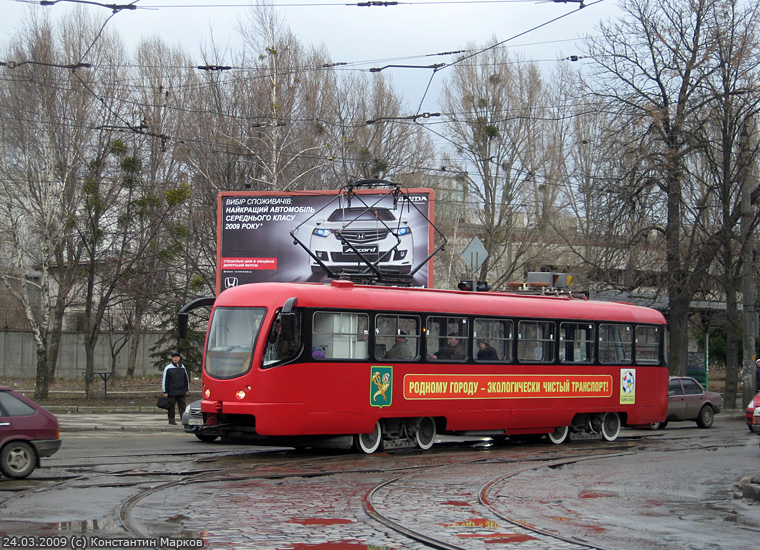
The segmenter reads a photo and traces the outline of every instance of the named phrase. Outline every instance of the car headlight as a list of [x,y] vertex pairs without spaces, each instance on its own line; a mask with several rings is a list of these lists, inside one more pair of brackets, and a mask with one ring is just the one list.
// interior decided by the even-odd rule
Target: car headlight
[[399,227],[397,228],[392,230],[393,233],[398,236],[402,236],[406,235],[411,234],[411,229],[408,227]]
[[332,230],[318,227],[315,227],[313,231],[313,235],[321,237],[327,237],[332,234]]
[[184,414],[190,415],[190,405],[188,404],[185,409]]

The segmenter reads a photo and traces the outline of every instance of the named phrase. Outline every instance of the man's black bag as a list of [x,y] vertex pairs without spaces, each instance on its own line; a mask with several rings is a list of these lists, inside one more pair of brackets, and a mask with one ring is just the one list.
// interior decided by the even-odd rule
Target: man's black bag
[[160,396],[158,399],[157,403],[157,407],[160,408],[168,410],[170,407],[171,402],[169,398],[168,397]]

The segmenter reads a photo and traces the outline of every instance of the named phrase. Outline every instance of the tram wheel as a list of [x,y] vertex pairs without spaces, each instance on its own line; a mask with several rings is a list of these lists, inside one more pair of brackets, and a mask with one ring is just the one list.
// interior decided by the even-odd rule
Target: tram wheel
[[432,447],[436,434],[436,427],[434,419],[430,417],[421,418],[416,432],[415,439],[417,447],[423,450],[427,450]]
[[561,444],[565,442],[569,434],[569,426],[562,426],[560,427],[556,427],[553,432],[548,433],[547,436],[550,442],[557,445]]
[[620,416],[615,412],[609,412],[604,414],[602,424],[602,435],[605,440],[611,442],[616,440],[619,435],[621,427]]
[[382,442],[382,428],[379,420],[378,421],[373,432],[369,434],[358,434],[354,436],[354,445],[356,449],[365,454],[371,454],[378,450]]

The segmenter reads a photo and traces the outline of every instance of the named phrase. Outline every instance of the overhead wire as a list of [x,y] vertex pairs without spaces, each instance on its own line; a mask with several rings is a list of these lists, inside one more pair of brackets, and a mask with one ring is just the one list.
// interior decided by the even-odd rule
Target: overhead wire
[[[549,122],[557,122],[571,119],[590,114],[598,114],[600,109],[592,109],[578,110],[583,104],[571,105],[565,107],[574,107],[573,111],[557,114],[556,106],[545,105],[540,109],[548,111],[545,116],[537,116],[536,112],[529,115],[521,114],[521,108],[504,108],[497,110],[503,116],[492,119],[493,123],[505,123],[518,120],[527,120]],[[224,113],[185,108],[179,105],[147,103],[122,98],[119,102],[126,102],[134,106],[152,109],[159,107],[171,110],[187,112],[203,116],[209,116],[254,124],[258,121],[266,121],[269,117],[265,115],[245,116],[238,114]],[[291,125],[314,124],[357,129],[365,126],[365,121],[359,120],[352,122],[338,122],[327,119],[309,117],[305,118],[293,117],[284,118],[282,123]],[[125,123],[125,129],[132,129],[137,133],[168,139],[170,137],[163,133],[152,132],[141,124]],[[387,120],[401,123],[419,120],[415,117],[388,117]],[[427,130],[444,139],[452,141],[430,127],[438,122],[430,122],[425,125]],[[179,136],[172,137],[179,142],[186,142],[187,138]],[[443,113],[449,117],[467,113]],[[241,142],[246,139],[242,136],[238,138]],[[93,90],[90,95],[98,96]],[[206,143],[213,147],[213,142]]]
[[[447,64],[440,64],[435,67],[431,75],[419,106],[417,110],[417,114],[410,117],[387,117],[387,120],[396,120],[401,123],[402,119],[407,119],[417,123],[417,118],[428,118],[420,116],[421,106],[430,89],[434,76],[439,70],[459,64],[480,54],[503,45],[508,42],[569,15],[578,10],[575,10],[529,29],[500,42],[483,49],[468,53],[464,50],[431,54],[424,54],[424,56],[435,56],[462,53],[466,54],[455,61]],[[104,22],[95,38],[81,57],[80,61],[86,58],[92,48],[99,39],[109,21],[120,11],[124,9],[133,9],[139,0],[136,0],[130,4],[119,6],[75,0],[58,0],[54,2],[48,2],[47,5],[68,1],[75,3],[88,3],[110,8],[114,11]],[[73,71],[77,78],[92,95],[100,100],[103,105],[125,124],[126,128],[141,134],[151,135],[165,139],[171,139],[169,135],[149,133],[139,126],[135,126],[111,109],[104,100],[97,95],[77,73]],[[415,2],[419,5],[430,4],[459,4],[476,2],[464,2],[450,1],[448,2]],[[217,116],[245,120],[255,120],[257,117],[248,117],[244,119],[222,113],[208,113]],[[182,7],[175,4],[170,6],[155,5],[147,6],[137,6],[138,8],[155,9],[162,7]],[[487,0],[479,3],[511,3],[511,1],[497,0],[499,1]],[[327,5],[323,3],[308,3],[312,6]],[[400,58],[391,58],[394,60],[415,58],[410,56]],[[338,124],[328,121],[319,121],[324,124]],[[223,5],[214,4],[213,7],[223,7]],[[424,127],[429,128],[430,124],[423,124]],[[601,2],[603,0],[597,0],[594,4]],[[440,133],[432,132],[440,137]],[[405,4],[416,4],[413,2],[409,2]],[[141,105],[137,102],[132,102],[136,105]],[[337,6],[346,4],[333,4]],[[295,5],[307,5],[305,4],[292,4]],[[197,5],[187,7],[199,7]],[[242,4],[236,7],[243,7]],[[249,70],[244,68],[240,70]]]
[[503,45],[515,39],[528,34],[578,12],[581,8],[588,7],[598,4],[605,0],[597,0],[585,6],[581,1],[578,10],[571,11],[537,25],[494,44],[464,56],[453,62],[439,68],[434,69],[433,73],[420,102],[420,109],[430,89],[433,77],[438,71],[451,67]]
[[[386,1],[376,2],[370,1],[349,3],[345,2],[278,2],[277,7],[293,7],[300,8],[323,7],[383,7],[406,6],[447,5],[498,4],[529,3],[536,3],[536,0],[414,0],[410,1]],[[142,9],[192,8],[246,8],[251,6],[250,2],[235,3],[171,4],[151,4],[143,6]],[[578,2],[580,0],[547,0],[557,2],[574,1]],[[77,1],[75,0],[58,0],[62,1]]]

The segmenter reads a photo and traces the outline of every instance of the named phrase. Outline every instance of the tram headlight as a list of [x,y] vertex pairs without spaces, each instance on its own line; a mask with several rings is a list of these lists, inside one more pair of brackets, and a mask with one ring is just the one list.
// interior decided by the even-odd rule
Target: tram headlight
[[244,399],[246,395],[245,391],[241,389],[242,390],[238,390],[235,395],[238,400],[242,400]]
[[209,399],[211,394],[210,389],[208,388],[206,388],[203,394],[205,399]]
[[760,417],[760,407],[756,407],[754,412],[753,415],[755,417]]

